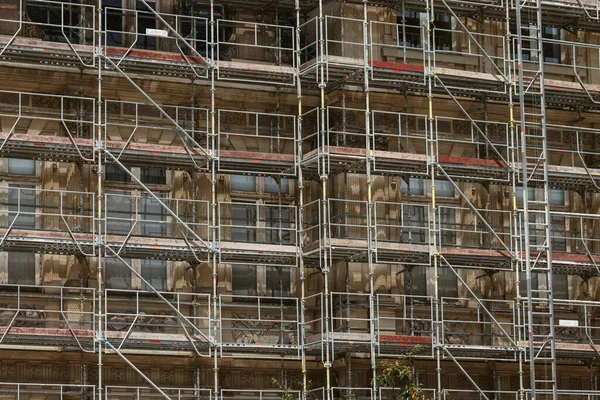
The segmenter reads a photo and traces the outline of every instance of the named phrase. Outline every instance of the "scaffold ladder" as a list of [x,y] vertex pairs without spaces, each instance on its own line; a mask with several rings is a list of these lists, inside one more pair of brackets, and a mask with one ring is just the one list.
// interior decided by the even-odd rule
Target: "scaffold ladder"
[[[517,57],[518,89],[520,108],[520,125],[519,129],[521,146],[520,152],[522,175],[523,203],[522,208],[523,221],[522,225],[523,257],[527,288],[526,310],[527,356],[530,365],[530,400],[542,399],[558,399],[556,367],[554,313],[552,285],[552,259],[548,172],[548,162],[544,78],[544,61],[542,39],[542,21],[541,0],[515,2],[517,33]],[[528,31],[526,39],[530,67],[527,80],[524,76],[524,26]],[[539,274],[547,278],[546,288],[533,287],[533,274]],[[529,187],[541,188],[537,198],[527,191]],[[523,10],[527,10],[528,21],[522,21]],[[551,370],[549,374],[543,370],[549,366]]]

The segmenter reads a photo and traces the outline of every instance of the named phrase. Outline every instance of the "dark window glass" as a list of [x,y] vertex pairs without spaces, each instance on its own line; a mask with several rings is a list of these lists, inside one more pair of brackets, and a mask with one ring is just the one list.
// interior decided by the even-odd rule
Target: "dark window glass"
[[[141,199],[142,205],[141,215],[142,225],[142,235],[147,236],[166,236],[166,224],[164,223],[167,219],[166,214],[166,209],[162,206],[160,202],[148,193],[143,193]],[[159,195],[157,196],[164,202],[165,200],[163,196]]]
[[[405,39],[403,36],[402,26],[398,28],[398,41],[401,46],[403,43],[405,47],[413,47],[418,48],[422,47],[422,31],[420,27],[421,23],[421,17],[422,13],[412,10],[405,10],[404,17],[404,29]],[[401,25],[402,23],[402,15],[400,12],[397,17],[397,23]]]
[[253,192],[256,191],[256,177],[251,175],[231,175],[230,179],[231,181],[231,191],[249,191]]
[[232,265],[232,293],[235,295],[240,295],[255,296],[256,294],[257,279],[256,268],[251,266],[243,265]]
[[[548,63],[552,63],[557,64],[561,62],[561,53],[560,44],[553,42],[543,41],[543,49],[544,61]],[[560,29],[556,27],[550,26],[543,26],[543,39],[556,40],[560,40]]]
[[10,185],[9,184],[8,195],[9,226],[14,228],[29,229],[34,229],[36,217],[35,213],[36,209],[36,194],[34,186]]
[[[552,250],[558,252],[566,252],[566,234],[565,217],[561,216],[557,216],[553,215],[551,218],[551,238]],[[541,234],[543,235],[543,231]]]
[[[130,269],[127,265],[117,258],[105,258],[105,286],[110,289],[131,289],[131,275],[132,273]],[[125,259],[124,261],[131,265],[131,260]]]
[[[147,35],[147,29],[156,29],[156,19],[154,13],[148,9],[148,8],[142,1],[136,1],[136,8],[138,11],[137,21],[138,29],[138,35],[136,44],[136,48],[150,50],[156,50],[157,40],[155,36]],[[154,11],[156,8],[156,4],[152,2],[148,1],[147,2]]]
[[548,193],[549,197],[549,204],[552,205],[559,205],[561,206],[565,204],[565,191],[563,190],[553,189],[549,189]]
[[402,242],[409,243],[426,243],[426,227],[428,222],[425,219],[425,211],[424,207],[416,206],[403,206],[402,237]]
[[148,168],[141,168],[141,174],[140,179],[142,183],[147,184],[156,184],[165,185],[166,183],[167,170],[163,168],[157,168],[152,167]]
[[449,181],[441,180],[436,180],[435,183],[435,192],[436,196],[441,197],[455,197],[455,188],[453,184]]
[[[519,281],[520,279],[519,288],[519,292],[521,297],[526,297],[527,295],[527,288],[526,273],[524,272],[520,272],[519,275]],[[537,273],[531,273],[532,290],[538,290],[539,286],[539,274]],[[537,293],[533,292],[533,297],[539,297]]]
[[417,266],[412,268],[405,268],[404,273],[404,288],[405,294],[410,295],[418,295],[423,296],[427,295],[426,270],[424,266]]
[[401,193],[407,195],[409,194],[409,185],[410,187],[410,195],[424,195],[424,180],[420,178],[414,178],[410,177],[408,185],[404,179],[401,180]]
[[32,175],[32,176],[36,174],[36,165],[35,160],[20,159],[12,158],[8,158],[8,173],[18,175]]
[[[141,275],[155,290],[162,291],[166,290],[167,282],[167,260],[141,260]],[[151,290],[146,284],[142,283],[142,290],[151,291]]]
[[[521,187],[517,187],[516,192],[516,198],[518,203],[523,203],[523,188]],[[527,194],[528,192],[528,200],[530,201],[535,200],[535,188],[533,187],[528,187]]]
[[441,207],[439,209],[440,223],[442,231],[441,232],[441,245],[456,245],[456,232],[457,226],[455,214],[455,208]]
[[8,252],[8,284],[35,285],[35,253],[19,252]]
[[266,239],[267,243],[280,244],[290,244],[291,233],[290,209],[286,207],[265,207],[265,213]]
[[[271,177],[264,177],[264,191],[267,193],[278,193],[279,188],[278,187],[277,180]],[[290,191],[289,179],[285,178],[281,178],[281,194],[288,194]]]
[[440,50],[452,50],[452,31],[451,16],[444,14],[435,14],[434,18],[435,20],[435,49]]
[[569,299],[568,286],[568,275],[562,274],[553,274],[553,298],[558,299]]
[[255,230],[257,216],[256,214],[257,210],[255,205],[239,204],[231,204],[231,223],[234,227],[231,229],[233,241],[246,242],[252,242],[256,240],[256,228]]
[[439,292],[440,297],[458,297],[458,283],[456,274],[449,268],[438,268],[439,280],[438,278]]
[[288,297],[290,294],[290,277],[291,273],[289,268],[283,267],[277,267],[267,266],[266,272],[266,276],[267,296],[274,297]]
[[112,182],[131,182],[131,178],[129,174],[121,167],[117,165],[107,165],[105,168],[105,180]]
[[106,224],[107,233],[112,234],[121,234],[125,235],[129,233],[132,227],[131,197],[130,193],[124,192],[107,192],[105,197],[106,199],[106,217],[107,219]]
[[103,0],[102,5],[104,9],[104,25],[106,32],[103,38],[104,43],[108,46],[123,46],[123,14],[121,10],[122,6],[122,0]]

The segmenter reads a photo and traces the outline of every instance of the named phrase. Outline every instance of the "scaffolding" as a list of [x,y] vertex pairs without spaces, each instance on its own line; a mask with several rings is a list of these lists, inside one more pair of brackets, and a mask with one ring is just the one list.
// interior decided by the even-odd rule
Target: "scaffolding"
[[[62,181],[45,171],[42,186],[16,180],[7,161],[8,181],[0,187],[0,251],[72,257],[82,272],[66,286],[41,282],[0,284],[0,350],[80,354],[81,375],[56,384],[0,382],[0,398],[28,397],[123,399],[170,398],[252,400],[384,400],[398,395],[377,380],[383,362],[401,360],[410,366],[427,399],[599,399],[600,298],[590,290],[600,274],[600,217],[595,206],[600,176],[596,126],[600,87],[600,45],[594,44],[600,21],[598,1],[447,1],[280,1],[262,6],[259,18],[253,4],[233,1],[179,2],[170,9],[155,2],[21,0],[0,5],[0,75],[18,69],[56,75],[43,85],[22,81],[0,92],[0,156],[49,163],[54,172],[64,167],[69,178]],[[221,371],[266,362],[280,373],[267,384],[249,378],[238,388]],[[187,363],[193,385],[166,384],[148,365],[164,359]],[[189,287],[166,287],[149,272],[151,262],[170,262],[169,273],[193,276]],[[102,374],[106,363],[126,364],[136,377],[121,385]],[[148,167],[177,170],[177,182],[157,183],[140,175]],[[257,283],[242,294],[232,292],[232,276],[247,267]],[[561,379],[561,372],[578,363],[590,371],[584,387]],[[554,190],[571,191],[579,196],[570,210],[555,202]],[[233,189],[233,176],[250,180],[253,189]],[[493,370],[493,378],[485,382],[477,372],[483,364]],[[294,291],[284,289],[284,271],[291,271]],[[459,383],[447,380],[446,371],[457,371]],[[276,283],[267,284],[266,271],[275,271]],[[93,363],[97,370],[93,379],[86,370]],[[566,293],[557,287],[559,279],[567,282]],[[197,288],[200,275],[211,283]],[[239,101],[236,91],[253,93]],[[557,39],[552,28],[566,31]]]

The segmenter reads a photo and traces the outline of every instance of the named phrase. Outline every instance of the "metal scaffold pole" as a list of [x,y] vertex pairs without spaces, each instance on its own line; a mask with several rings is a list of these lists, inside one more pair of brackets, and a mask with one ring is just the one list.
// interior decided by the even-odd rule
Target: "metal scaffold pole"
[[212,292],[213,320],[212,322],[214,347],[213,358],[213,373],[214,395],[216,399],[220,398],[219,387],[219,370],[218,366],[219,346],[219,332],[221,320],[218,304],[218,264],[217,245],[218,241],[217,210],[217,178],[216,174],[218,151],[216,147],[216,135],[218,134],[216,130],[216,99],[215,76],[217,67],[215,60],[216,34],[215,27],[216,23],[214,9],[215,4],[214,0],[210,0],[210,93],[211,104],[210,105],[210,149],[211,198],[211,202],[212,238],[210,258],[212,270]]
[[[329,252],[330,250],[328,193],[328,165],[326,154],[330,149],[326,148],[320,162],[320,178],[322,187],[321,198],[321,214],[319,217],[322,223],[322,236],[323,240],[322,247],[321,270],[323,274],[324,282],[324,308],[325,348],[325,359],[323,361],[326,377],[326,400],[333,400],[331,378],[332,356],[331,352],[330,311],[330,296],[329,281],[330,265]],[[322,144],[329,142],[325,140],[327,134],[326,119],[326,100],[325,91],[327,83],[325,77],[325,46],[326,46],[324,34],[325,28],[325,21],[323,4],[323,0],[319,0],[318,13],[318,37],[319,41],[318,48],[319,59],[318,68],[319,105],[320,124],[318,129]]]
[[373,240],[373,200],[372,187],[371,164],[373,157],[373,149],[371,149],[370,134],[370,100],[369,79],[370,75],[369,70],[368,23],[368,0],[363,0],[363,71],[365,102],[365,133],[366,153],[365,162],[367,186],[367,207],[366,212],[367,238],[367,257],[369,276],[369,312],[370,356],[372,399],[377,398],[377,387],[376,328],[374,275]]
[[95,336],[98,354],[97,358],[98,378],[98,398],[102,400],[103,390],[103,378],[102,374],[103,364],[103,288],[103,260],[102,256],[103,252],[103,229],[102,216],[103,205],[102,178],[103,178],[102,161],[103,156],[101,150],[103,146],[102,105],[102,54],[103,50],[102,45],[102,1],[98,0],[97,15],[97,23],[98,31],[93,33],[97,35],[97,46],[95,55],[97,63],[97,130],[97,137],[93,145],[97,163],[97,214],[95,222],[97,226],[96,244],[97,248],[97,299],[98,297],[97,329]]
[[300,328],[299,339],[301,363],[302,384],[302,400],[306,400],[307,396],[308,386],[307,366],[306,357],[306,300],[305,286],[306,276],[303,252],[303,246],[304,242],[301,232],[303,228],[304,214],[304,187],[302,165],[302,140],[303,128],[302,124],[303,120],[302,116],[303,112],[302,101],[302,89],[300,72],[301,58],[301,15],[300,0],[295,0],[294,3],[296,27],[294,36],[295,42],[295,50],[296,66],[295,70],[296,76],[297,112],[297,131],[296,144],[297,148],[296,155],[296,163],[298,194],[298,218],[296,230],[298,259],[300,286]]
[[442,399],[443,390],[442,385],[442,375],[441,362],[443,351],[441,337],[441,327],[439,305],[439,250],[437,241],[438,235],[437,209],[435,199],[435,177],[437,161],[437,149],[436,136],[434,130],[433,95],[433,88],[435,77],[432,60],[433,55],[432,34],[432,28],[434,23],[433,2],[426,1],[426,15],[427,21],[425,37],[426,68],[427,80],[427,95],[428,103],[427,122],[429,129],[428,145],[429,147],[429,156],[427,161],[428,173],[431,180],[431,209],[430,234],[429,241],[431,248],[431,258],[430,260],[433,264],[433,275],[434,283],[433,300],[434,304],[433,333],[433,339],[435,344],[437,389],[437,394],[438,400]]

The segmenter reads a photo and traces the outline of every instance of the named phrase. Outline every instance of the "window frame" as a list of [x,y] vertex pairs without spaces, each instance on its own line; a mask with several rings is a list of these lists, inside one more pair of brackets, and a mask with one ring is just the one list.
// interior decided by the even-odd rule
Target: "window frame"
[[[7,251],[7,256],[6,283],[13,285],[37,285],[37,262],[35,253],[18,251]],[[18,264],[16,267],[19,271],[23,272],[23,263],[27,264],[26,266],[28,274],[31,274],[30,278],[24,282],[20,279],[11,280],[11,269],[11,265]],[[11,255],[26,255],[29,260],[11,260]]]

